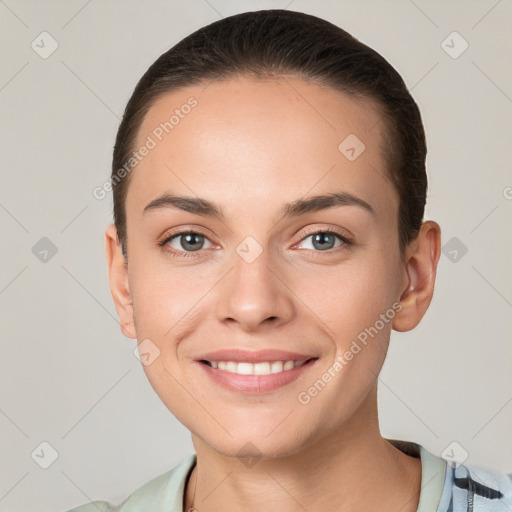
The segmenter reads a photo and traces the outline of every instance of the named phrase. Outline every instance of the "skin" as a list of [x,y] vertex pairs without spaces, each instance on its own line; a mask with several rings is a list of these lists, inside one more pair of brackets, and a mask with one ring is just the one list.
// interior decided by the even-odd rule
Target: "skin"
[[[377,378],[386,357],[391,330],[409,331],[419,323],[431,302],[440,252],[440,226],[427,220],[401,260],[398,248],[398,195],[387,178],[379,114],[370,102],[352,98],[328,87],[294,77],[260,80],[240,78],[182,89],[162,96],[147,113],[139,133],[139,144],[192,95],[199,103],[134,169],[126,201],[128,264],[123,259],[113,224],[106,229],[106,249],[111,289],[123,334],[140,342],[148,338],[161,352],[144,370],[154,390],[173,414],[190,430],[198,461],[186,488],[185,510],[193,506],[200,511],[318,510],[344,512],[371,510],[411,512],[417,510],[421,479],[421,460],[403,454],[380,435],[377,408]],[[315,366],[292,383],[267,394],[252,396],[222,389],[203,374],[196,359],[207,351],[232,347],[252,349],[275,348],[318,356]],[[350,346],[351,342],[397,302],[402,308],[307,405],[298,402],[297,394],[308,389]],[[337,191],[349,192],[372,205],[375,215],[356,205],[342,206],[279,220],[282,205],[299,199]],[[168,207],[143,214],[144,206],[164,192],[207,199],[217,204],[225,214],[223,221]],[[203,249],[188,257],[174,256],[157,244],[164,236],[184,227],[202,234]],[[348,247],[339,239],[325,251],[313,245],[312,233],[335,227],[355,242]],[[351,162],[337,148],[350,133],[365,143],[364,153]],[[235,250],[248,235],[261,245],[262,255],[248,264]],[[182,238],[177,237],[166,245],[187,254]],[[255,458],[250,466],[236,455],[244,446],[245,456]]]

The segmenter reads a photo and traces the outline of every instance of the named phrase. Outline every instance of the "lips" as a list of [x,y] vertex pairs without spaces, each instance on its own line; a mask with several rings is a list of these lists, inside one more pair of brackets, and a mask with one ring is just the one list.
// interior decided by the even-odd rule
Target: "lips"
[[271,349],[256,351],[251,351],[235,349],[226,349],[203,354],[197,361],[201,372],[214,382],[233,392],[251,395],[269,393],[289,384],[297,379],[314,365],[318,357],[301,353]]

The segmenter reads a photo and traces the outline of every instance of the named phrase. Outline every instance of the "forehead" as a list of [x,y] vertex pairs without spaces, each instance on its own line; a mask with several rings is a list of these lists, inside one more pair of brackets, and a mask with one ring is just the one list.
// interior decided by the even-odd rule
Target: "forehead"
[[182,89],[165,94],[156,101],[146,115],[139,130],[135,149],[151,146],[134,170],[127,197],[127,213],[132,209],[142,210],[147,203],[163,192],[203,197],[222,205],[226,215],[238,214],[236,201],[243,201],[246,211],[255,212],[258,208],[275,209],[300,197],[341,190],[362,197],[391,222],[396,214],[397,196],[387,177],[382,140],[383,125],[378,111],[370,101],[358,99],[317,83],[307,82],[296,77],[282,77],[274,79],[257,79],[241,77]]

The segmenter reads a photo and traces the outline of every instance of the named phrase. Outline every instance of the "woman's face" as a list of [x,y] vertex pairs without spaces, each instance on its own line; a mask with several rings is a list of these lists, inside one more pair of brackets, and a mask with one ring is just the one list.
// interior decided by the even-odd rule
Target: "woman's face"
[[[127,225],[128,281],[133,304],[134,329],[127,334],[138,337],[148,380],[167,407],[196,436],[222,454],[233,456],[243,450],[269,458],[287,455],[326,436],[357,415],[375,383],[385,357],[396,307],[406,282],[398,251],[398,197],[386,175],[379,115],[367,101],[358,101],[330,88],[293,78],[260,80],[241,78],[185,89],[162,96],[149,111],[141,127],[136,148],[149,147],[134,170],[126,199]],[[245,354],[210,355],[218,350],[246,350],[246,359],[263,350],[288,351],[296,354],[260,353],[258,372],[276,371],[269,375],[236,375],[233,371],[254,371],[249,365],[230,365],[232,372],[208,366],[200,360],[242,361]],[[331,194],[349,194],[365,203],[342,201],[328,207],[319,200],[314,208],[285,208],[300,201]],[[292,370],[269,362],[314,359]],[[200,199],[213,205],[219,215],[212,215],[212,209],[191,207]],[[188,197],[191,201],[160,200],[164,195]]]

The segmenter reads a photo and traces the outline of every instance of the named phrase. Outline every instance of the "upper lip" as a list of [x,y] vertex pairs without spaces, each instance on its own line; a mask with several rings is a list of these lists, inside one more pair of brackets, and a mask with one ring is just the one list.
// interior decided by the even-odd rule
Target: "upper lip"
[[269,349],[254,351],[235,349],[225,349],[204,354],[197,360],[218,361],[223,361],[227,362],[231,361],[238,362],[249,362],[253,363],[270,361],[306,361],[316,356],[302,354],[294,352],[279,350]]

